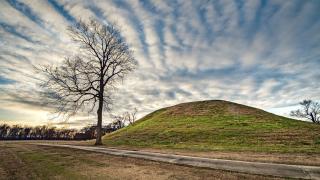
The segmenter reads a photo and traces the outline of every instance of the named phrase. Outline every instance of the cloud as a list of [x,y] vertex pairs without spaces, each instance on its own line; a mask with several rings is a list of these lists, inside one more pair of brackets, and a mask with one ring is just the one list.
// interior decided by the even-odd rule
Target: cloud
[[[69,38],[66,27],[76,22],[78,18],[87,20],[91,17],[105,23],[115,22],[122,28],[122,35],[130,45],[139,64],[137,71],[126,78],[124,82],[119,84],[112,114],[119,114],[137,107],[140,117],[159,108],[189,101],[212,99],[225,99],[261,108],[282,114],[300,100],[307,98],[320,100],[320,69],[320,23],[319,19],[320,5],[319,1],[274,1],[251,0],[245,1],[209,1],[205,0],[193,1],[159,1],[155,0],[145,1],[76,1],[60,0],[38,1],[29,0],[23,1],[0,1],[0,93],[0,107],[8,107],[1,110],[0,119],[20,121],[27,110],[36,119],[35,124],[44,121],[44,113],[50,111],[50,106],[43,107],[36,97],[38,75],[34,73],[32,66],[40,64],[58,64],[64,57],[77,53],[77,48]],[[69,122],[75,126],[88,123],[82,115]],[[13,107],[21,110],[19,118],[11,112]],[[107,121],[111,120],[106,112]]]
[[16,82],[10,79],[7,79],[3,77],[0,76],[0,85],[7,84],[11,84]]

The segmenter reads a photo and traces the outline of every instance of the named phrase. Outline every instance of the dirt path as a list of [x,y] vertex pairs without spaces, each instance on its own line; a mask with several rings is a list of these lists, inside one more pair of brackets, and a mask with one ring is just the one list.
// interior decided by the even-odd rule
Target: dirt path
[[[177,149],[164,149],[142,148],[135,148],[135,149],[128,147],[113,147],[111,148],[130,150],[140,150],[144,151],[160,153],[169,154],[174,154],[199,157],[207,158],[220,159],[237,160],[241,161],[260,162],[271,163],[286,164],[299,165],[316,166],[320,166],[320,154],[310,153],[277,153],[255,152],[231,152],[209,151],[192,151]],[[78,145],[83,145],[82,143]],[[78,144],[73,144],[76,145]]]

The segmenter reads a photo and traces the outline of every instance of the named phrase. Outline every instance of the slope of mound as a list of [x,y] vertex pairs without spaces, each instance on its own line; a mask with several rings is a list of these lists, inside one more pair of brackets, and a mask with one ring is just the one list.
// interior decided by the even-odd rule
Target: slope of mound
[[136,122],[132,125],[105,136],[103,140],[105,144],[115,146],[145,147],[160,148],[174,148],[194,150],[217,150],[240,151],[282,152],[315,152],[320,153],[320,126],[312,123],[300,121],[279,116],[254,108],[230,102],[218,100],[212,100],[178,104],[174,106],[161,109],[149,114]]

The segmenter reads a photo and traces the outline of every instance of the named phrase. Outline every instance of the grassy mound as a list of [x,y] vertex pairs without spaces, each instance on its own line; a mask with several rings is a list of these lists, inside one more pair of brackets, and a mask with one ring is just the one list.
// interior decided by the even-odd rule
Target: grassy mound
[[249,151],[272,152],[305,152],[320,153],[320,126],[312,123],[295,120],[275,115],[262,110],[230,102],[218,100],[184,103],[158,110],[144,117],[136,122],[132,125],[107,135],[103,139],[103,143],[107,145],[120,146],[181,149],[185,149],[199,151],[209,151],[213,150],[230,151]]

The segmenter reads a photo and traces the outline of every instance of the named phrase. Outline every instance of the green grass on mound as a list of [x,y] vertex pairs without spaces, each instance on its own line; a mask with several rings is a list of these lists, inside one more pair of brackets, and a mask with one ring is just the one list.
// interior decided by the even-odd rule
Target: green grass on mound
[[180,104],[158,110],[142,118],[132,125],[107,135],[103,139],[103,143],[107,145],[116,146],[161,148],[184,149],[198,151],[210,151],[214,150],[225,151],[245,151],[268,152],[283,152],[320,153],[320,126],[312,123],[300,121],[279,116],[254,108],[226,101],[200,101]]

